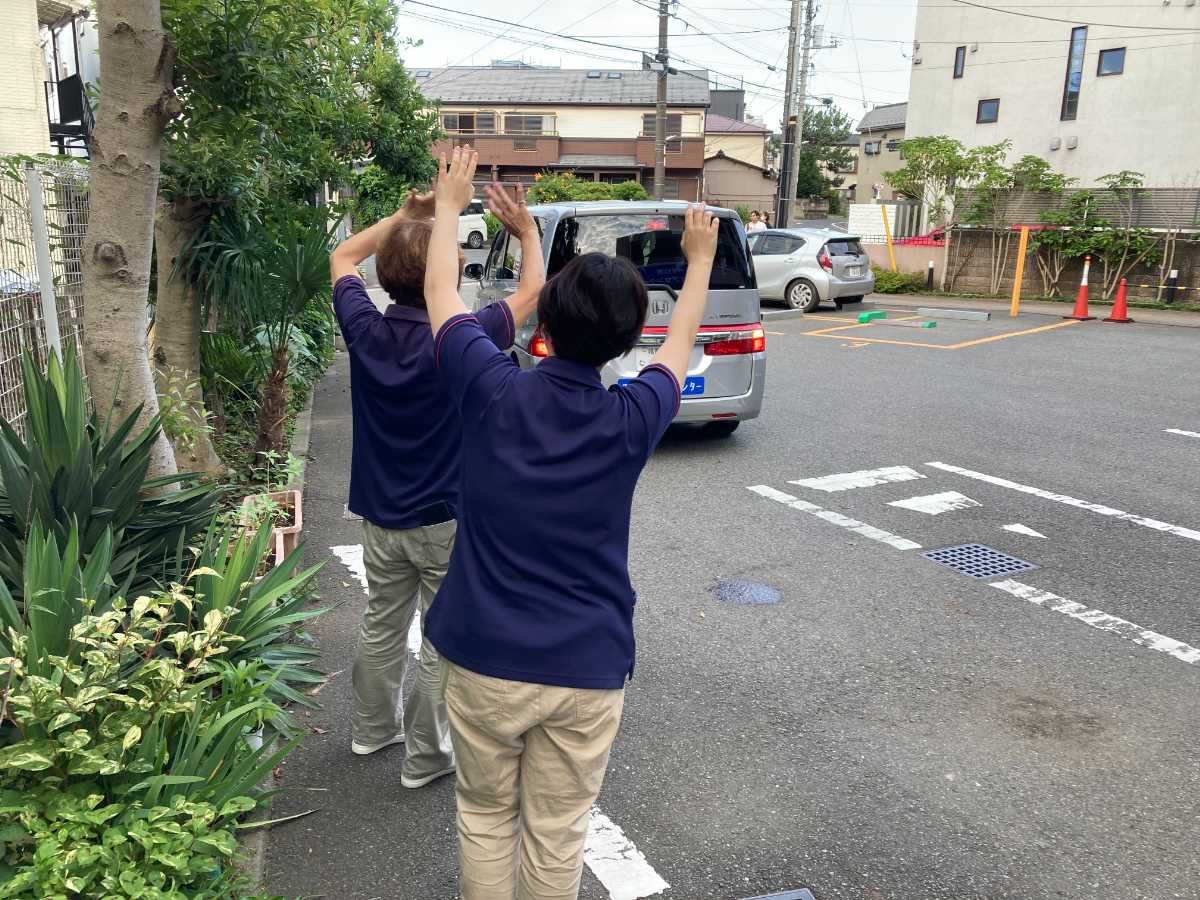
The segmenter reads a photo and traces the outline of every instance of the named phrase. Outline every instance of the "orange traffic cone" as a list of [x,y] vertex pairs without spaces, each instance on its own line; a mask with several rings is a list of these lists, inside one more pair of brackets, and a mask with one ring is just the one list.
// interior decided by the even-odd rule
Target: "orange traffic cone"
[[1135,321],[1128,316],[1127,297],[1127,289],[1126,278],[1121,278],[1116,296],[1113,306],[1111,315],[1103,320],[1107,322],[1127,323],[1131,323]]
[[1083,321],[1091,320],[1095,318],[1089,315],[1088,304],[1088,277],[1090,266],[1090,254],[1085,258],[1079,291],[1073,313],[1062,318]]

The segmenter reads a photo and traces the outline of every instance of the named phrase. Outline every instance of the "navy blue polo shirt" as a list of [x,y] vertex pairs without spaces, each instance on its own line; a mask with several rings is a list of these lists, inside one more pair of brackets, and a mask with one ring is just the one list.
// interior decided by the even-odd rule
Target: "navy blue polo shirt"
[[605,389],[596,368],[551,356],[532,370],[522,371],[492,342],[474,316],[458,315],[439,330],[435,345],[441,375],[463,421],[462,489],[457,537],[449,570],[427,618],[425,635],[448,660],[475,672],[504,679],[570,687],[620,689],[633,669],[635,649],[632,620],[635,598],[628,571],[628,541],[632,500],[636,482],[654,447],[678,411],[681,390],[672,372],[658,364],[647,367],[630,383]]
[[[445,501],[453,514],[458,507],[461,424],[457,410],[436,370],[433,339],[426,310],[392,303],[381,315],[358,276],[343,276],[334,287],[334,308],[350,357],[353,443],[348,509],[377,525],[389,529],[405,529],[422,525],[420,510]],[[500,301],[480,311],[477,320],[492,340],[504,348],[512,344],[515,326],[508,305]]]

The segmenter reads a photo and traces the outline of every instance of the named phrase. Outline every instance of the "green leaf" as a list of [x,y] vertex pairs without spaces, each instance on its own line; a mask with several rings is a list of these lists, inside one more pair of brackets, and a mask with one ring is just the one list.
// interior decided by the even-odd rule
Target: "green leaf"
[[0,768],[16,769],[27,771],[43,771],[52,767],[56,756],[54,745],[49,741],[40,740],[22,742],[0,749]]

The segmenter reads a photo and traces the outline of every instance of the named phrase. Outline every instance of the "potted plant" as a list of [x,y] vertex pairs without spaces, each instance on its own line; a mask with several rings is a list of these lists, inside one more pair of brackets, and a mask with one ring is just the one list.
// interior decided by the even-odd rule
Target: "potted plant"
[[265,463],[257,471],[266,490],[244,496],[240,507],[239,522],[245,528],[255,530],[268,523],[272,526],[273,565],[279,566],[298,546],[303,526],[302,491],[289,486],[297,483],[303,462],[290,452],[285,459],[273,451],[259,453]]

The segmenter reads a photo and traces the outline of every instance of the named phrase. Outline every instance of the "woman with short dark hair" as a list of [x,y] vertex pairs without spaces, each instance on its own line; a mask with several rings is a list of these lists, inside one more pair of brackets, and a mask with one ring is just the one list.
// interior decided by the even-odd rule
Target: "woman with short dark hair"
[[[454,246],[457,210],[469,194],[477,154],[456,148],[449,164],[442,160],[425,288],[439,371],[463,419],[460,531],[449,571],[427,620],[426,635],[446,660],[445,693],[458,766],[457,795],[462,899],[472,900],[572,900],[578,893],[589,810],[600,789],[634,663],[633,611],[635,599],[627,565],[632,495],[642,468],[680,406],[680,387],[705,307],[719,223],[701,207],[689,207],[682,242],[689,266],[664,345],[630,383],[604,388],[598,368],[635,346],[648,310],[646,287],[632,263],[593,252],[572,260],[542,288],[538,301],[539,326],[552,355],[524,372],[490,340],[458,295]],[[537,265],[541,258],[526,253],[524,265]]]

